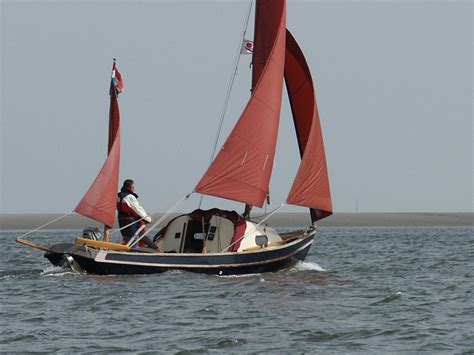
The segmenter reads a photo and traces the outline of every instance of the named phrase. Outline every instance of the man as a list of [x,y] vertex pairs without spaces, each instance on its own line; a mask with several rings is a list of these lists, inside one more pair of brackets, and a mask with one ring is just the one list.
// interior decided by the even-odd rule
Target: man
[[[134,181],[130,179],[126,179],[123,183],[121,190],[118,194],[117,206],[119,227],[121,228],[132,223],[134,223],[121,231],[122,237],[123,237],[122,244],[127,244],[136,233],[140,227],[146,223],[151,223],[151,218],[149,217],[144,209],[137,200],[138,196],[135,192],[135,186]],[[156,245],[147,237],[145,237],[140,240],[147,246],[154,249],[157,249]]]

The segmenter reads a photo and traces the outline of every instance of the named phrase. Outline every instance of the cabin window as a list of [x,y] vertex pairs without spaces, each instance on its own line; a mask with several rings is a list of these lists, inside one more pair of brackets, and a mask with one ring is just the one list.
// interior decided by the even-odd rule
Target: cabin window
[[217,227],[215,226],[211,226],[209,230],[209,232],[207,238],[210,242],[211,241],[214,239],[216,233]]
[[199,240],[204,240],[204,234],[202,233],[195,233],[194,235],[194,239]]
[[178,233],[175,233],[175,239],[179,239],[181,237],[181,233],[180,232],[176,232]]

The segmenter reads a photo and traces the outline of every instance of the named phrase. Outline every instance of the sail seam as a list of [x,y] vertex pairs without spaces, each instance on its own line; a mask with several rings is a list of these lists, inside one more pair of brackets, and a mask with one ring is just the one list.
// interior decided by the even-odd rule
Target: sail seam
[[260,102],[265,106],[273,113],[277,115],[278,115],[278,112],[277,112],[270,107],[266,102],[256,96],[254,96],[254,100],[256,100]]
[[[225,175],[221,175],[209,174],[209,173],[205,175],[207,175],[213,178],[218,178],[225,179],[229,181],[233,181],[238,182],[240,183],[256,189],[262,192],[266,193],[267,191],[264,190],[259,187],[252,185],[243,181],[234,179],[226,176]],[[205,189],[206,185],[205,185],[199,190]],[[207,185],[209,185],[208,183]],[[198,190],[197,192],[199,192]]]
[[[252,147],[256,150],[263,156],[267,154],[268,154],[267,151],[260,150],[258,146],[253,144],[252,141],[249,140],[236,133],[235,132],[234,136],[239,138],[243,141],[247,143],[248,145]],[[223,150],[224,148],[225,144],[222,148]]]

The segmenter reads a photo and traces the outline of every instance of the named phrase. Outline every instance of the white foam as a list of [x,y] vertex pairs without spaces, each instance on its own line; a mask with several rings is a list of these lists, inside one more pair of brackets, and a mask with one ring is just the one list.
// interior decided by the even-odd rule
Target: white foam
[[60,276],[73,273],[73,271],[69,269],[66,269],[62,267],[56,266],[48,266],[46,269],[41,272],[41,275],[44,276]]
[[293,268],[293,270],[300,271],[313,271],[326,272],[326,269],[325,269],[318,264],[314,262],[302,261],[298,261]]
[[246,274],[228,275],[217,275],[218,277],[225,278],[248,278],[257,277],[261,275],[260,273],[255,273],[251,274]]

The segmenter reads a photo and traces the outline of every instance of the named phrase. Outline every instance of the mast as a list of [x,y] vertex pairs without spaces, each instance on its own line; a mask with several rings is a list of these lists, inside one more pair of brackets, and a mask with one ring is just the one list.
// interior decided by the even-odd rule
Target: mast
[[77,213],[95,220],[104,224],[104,239],[107,240],[107,230],[112,227],[115,221],[119,171],[120,157],[120,115],[118,103],[118,93],[123,90],[123,83],[121,75],[116,67],[115,58],[112,69],[112,75],[110,87],[109,131],[107,157],[99,173],[74,210]]
[[[109,156],[114,142],[117,131],[118,131],[119,121],[116,117],[119,115],[118,108],[118,103],[117,101],[118,97],[118,93],[113,81],[117,80],[121,81],[121,76],[119,73],[119,79],[117,77],[116,64],[116,60],[117,59],[113,58],[112,74],[112,78],[109,93],[110,97],[109,118],[109,126],[108,143],[107,156]],[[123,87],[123,83],[118,90],[122,91]]]
[[[114,84],[114,78],[116,78],[116,58],[113,58],[112,73],[112,78],[109,93],[110,97],[109,118],[108,146],[107,151],[107,158],[110,155],[115,138],[118,128],[119,124],[119,120],[115,118],[119,115],[118,108],[118,104],[117,100],[118,98],[118,94]],[[107,242],[109,241],[109,231],[112,227],[104,223],[103,232],[103,240]]]
[[[251,92],[253,93],[256,86],[261,76],[274,44],[274,36],[272,33],[275,27],[275,22],[279,20],[274,16],[274,6],[275,0],[256,0],[254,24],[254,44],[252,56],[252,71]],[[253,205],[249,204],[245,204],[243,215],[244,219],[249,220]],[[269,191],[267,194],[267,200],[268,202]]]

